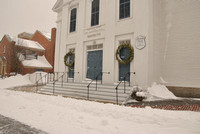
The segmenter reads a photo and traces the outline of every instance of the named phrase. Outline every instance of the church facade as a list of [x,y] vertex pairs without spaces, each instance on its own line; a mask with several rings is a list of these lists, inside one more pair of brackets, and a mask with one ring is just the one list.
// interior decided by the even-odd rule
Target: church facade
[[112,84],[117,83],[122,80],[130,81],[131,85],[138,85],[144,88],[150,87],[153,82],[161,83],[170,87],[191,87],[199,91],[200,85],[200,38],[198,37],[200,34],[200,1],[192,0],[105,0],[57,0],[52,10],[57,13],[57,32],[55,54],[55,61],[54,72],[68,72],[70,78],[74,78],[74,82],[87,82],[96,77],[99,73],[103,74],[97,78],[106,84]]

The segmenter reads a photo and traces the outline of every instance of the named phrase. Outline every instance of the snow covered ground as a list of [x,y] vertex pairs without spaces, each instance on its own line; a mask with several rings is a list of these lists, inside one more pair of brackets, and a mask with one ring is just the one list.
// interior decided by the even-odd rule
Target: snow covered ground
[[[170,111],[147,108],[134,108],[109,104],[105,104],[96,102],[92,102],[83,100],[79,100],[68,98],[64,98],[60,96],[51,96],[32,93],[13,91],[4,89],[2,88],[6,88],[3,82],[4,80],[0,80],[0,114],[9,117],[26,124],[36,128],[47,132],[53,134],[121,134],[199,134],[200,132],[199,126],[200,126],[200,112],[178,111]],[[17,85],[18,81],[11,82],[10,79],[10,83]],[[30,82],[23,80],[24,84]]]
[[161,134],[159,133],[166,134],[199,134],[200,132],[199,125],[200,127],[200,112],[167,111],[152,109],[148,107],[144,109],[121,106],[110,104],[106,104],[68,98],[64,98],[59,96],[50,96],[31,93],[12,91],[1,89],[0,92],[0,114],[14,119],[26,124],[50,133],[55,134],[122,134]]

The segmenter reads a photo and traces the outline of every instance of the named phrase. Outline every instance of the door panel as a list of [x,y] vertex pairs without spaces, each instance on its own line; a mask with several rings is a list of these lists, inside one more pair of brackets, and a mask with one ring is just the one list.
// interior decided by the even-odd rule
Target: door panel
[[[68,67],[68,77],[70,78],[74,78],[74,64],[72,67]],[[69,55],[69,63],[72,63],[74,60],[74,56],[73,55]]]
[[[122,64],[119,64],[119,81],[122,81],[125,75],[129,72],[130,72],[130,62],[124,65]],[[130,54],[130,50],[126,47],[124,49],[123,47],[120,51],[120,55],[119,55],[122,60],[125,60],[129,58]],[[126,77],[126,81],[130,81],[130,74]]]
[[[94,80],[97,75],[101,72],[102,72],[102,50],[97,50],[99,51],[88,51],[87,60],[87,73],[86,77],[90,79]],[[97,78],[99,79],[97,80],[102,80],[102,76],[101,76]]]

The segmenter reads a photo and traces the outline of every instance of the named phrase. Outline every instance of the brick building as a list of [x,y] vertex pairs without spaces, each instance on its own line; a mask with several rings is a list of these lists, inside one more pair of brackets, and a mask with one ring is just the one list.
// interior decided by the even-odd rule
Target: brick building
[[55,48],[56,32],[56,28],[52,28],[51,33],[50,35],[50,33],[42,32],[37,30],[33,35],[31,40],[34,41],[36,41],[42,45],[43,48],[44,46],[45,52],[45,56],[49,63],[51,64],[53,68],[52,69],[52,73],[54,69],[54,58]]
[[[54,60],[55,42],[56,32],[56,28],[52,28],[52,29],[51,33],[47,33],[38,31],[38,30],[33,34],[28,33],[24,32],[18,35],[18,38],[15,39],[10,37],[9,35],[5,35],[1,41],[0,48],[0,56],[2,60],[0,60],[0,70],[3,74],[7,74],[9,76],[11,72],[17,72],[23,74],[32,73],[36,71],[53,72]],[[18,59],[21,62],[17,62]]]
[[14,72],[14,64],[13,66],[15,58],[13,57],[15,57],[14,52],[15,43],[11,38],[9,35],[4,35],[4,36],[1,41],[0,46],[0,76],[5,76],[7,74],[11,74],[9,73]]
[[36,72],[34,71],[37,71],[52,72],[52,68],[53,68],[50,64],[45,57],[45,50],[38,42],[24,39],[22,39],[19,38],[15,40],[15,47],[17,52],[17,56],[19,61],[20,62],[16,63],[18,68],[18,73],[23,74]]

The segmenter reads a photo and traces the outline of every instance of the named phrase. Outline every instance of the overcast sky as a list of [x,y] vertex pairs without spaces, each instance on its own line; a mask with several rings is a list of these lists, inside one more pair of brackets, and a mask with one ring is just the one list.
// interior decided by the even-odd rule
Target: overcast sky
[[52,27],[56,27],[56,22],[55,24],[57,14],[51,10],[53,6],[56,2],[56,0],[0,0],[0,41],[4,35],[4,34],[8,34],[13,36],[17,36],[19,33],[26,32],[34,33],[37,30],[43,31],[50,32]]

